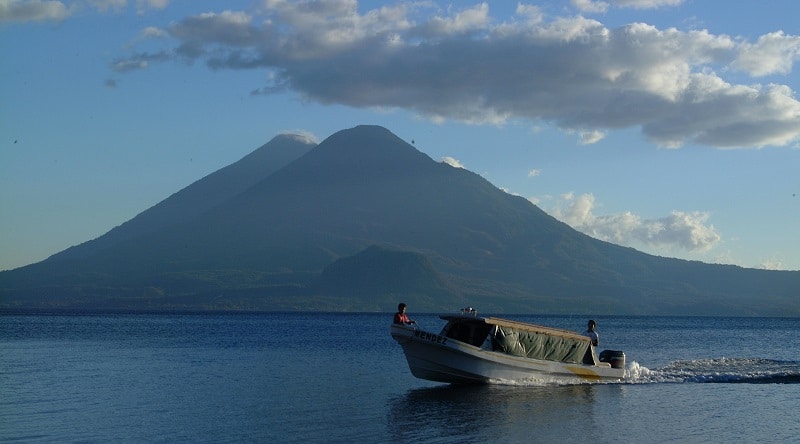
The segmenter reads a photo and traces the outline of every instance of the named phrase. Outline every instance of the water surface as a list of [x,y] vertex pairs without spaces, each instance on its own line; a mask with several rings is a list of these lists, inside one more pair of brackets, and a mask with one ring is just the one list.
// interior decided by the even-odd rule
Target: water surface
[[[601,348],[624,349],[628,359],[628,379],[625,383],[571,385],[537,384],[461,387],[418,380],[410,374],[401,349],[389,336],[390,314],[339,314],[277,313],[184,315],[96,314],[0,316],[0,441],[49,442],[159,441],[164,442],[276,441],[281,442],[531,442],[591,440],[598,442],[675,442],[698,441],[785,442],[800,439],[800,363],[796,358],[796,319],[656,317],[597,317]],[[515,316],[520,319],[579,331],[586,325],[584,316]],[[412,315],[424,328],[437,332],[443,324],[436,315]]]

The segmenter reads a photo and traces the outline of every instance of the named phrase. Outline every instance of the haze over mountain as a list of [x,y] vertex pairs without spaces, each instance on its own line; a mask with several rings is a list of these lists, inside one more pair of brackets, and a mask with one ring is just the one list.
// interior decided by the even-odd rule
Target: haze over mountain
[[414,311],[452,311],[464,304],[478,307],[484,312],[800,316],[800,272],[756,270],[657,257],[590,238],[550,216],[524,198],[509,195],[472,172],[434,161],[382,127],[360,126],[334,134],[316,146],[289,137],[279,137],[243,159],[200,180],[96,240],[68,249],[43,262],[0,274],[0,306],[54,308],[314,310],[389,311],[401,300],[414,304]]

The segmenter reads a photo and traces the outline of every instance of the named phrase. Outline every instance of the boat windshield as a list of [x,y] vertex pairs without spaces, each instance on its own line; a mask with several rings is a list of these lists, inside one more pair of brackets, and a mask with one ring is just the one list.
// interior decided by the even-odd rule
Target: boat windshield
[[442,336],[479,347],[484,343],[492,327],[485,323],[483,319],[467,317],[442,317],[448,321],[441,333]]

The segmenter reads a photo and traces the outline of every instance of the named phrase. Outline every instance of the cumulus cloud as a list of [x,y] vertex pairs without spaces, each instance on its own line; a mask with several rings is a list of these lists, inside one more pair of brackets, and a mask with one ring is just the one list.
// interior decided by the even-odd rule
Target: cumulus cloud
[[597,130],[591,130],[587,131],[579,131],[579,143],[586,145],[595,143],[601,140],[605,137],[605,133],[601,131]]
[[[777,32],[763,36],[753,42],[700,30],[661,29],[639,22],[611,29],[587,17],[545,17],[537,7],[518,5],[515,15],[504,21],[492,17],[487,3],[459,10],[439,9],[431,2],[400,3],[360,12],[358,1],[308,0],[302,1],[266,0],[255,10],[211,12],[184,18],[162,29],[170,38],[160,40],[165,47],[153,53],[135,52],[112,63],[115,71],[143,70],[156,61],[203,62],[212,69],[262,69],[270,80],[254,88],[253,94],[292,92],[309,101],[369,108],[406,109],[435,121],[455,120],[469,123],[501,125],[514,120],[549,123],[579,136],[579,143],[595,143],[615,128],[640,128],[645,138],[661,146],[675,148],[691,143],[722,147],[788,146],[800,138],[800,103],[792,90],[783,84],[732,84],[719,75],[733,69],[755,77],[770,74],[788,74],[799,57],[800,37]],[[678,4],[678,0],[620,0],[607,3],[616,7],[657,7]]]
[[160,10],[166,8],[169,4],[171,0],[137,0],[136,2],[137,10],[141,13],[151,9]]
[[156,27],[151,26],[142,30],[139,35],[139,39],[163,38],[167,38],[169,35],[165,31],[161,29]]
[[608,2],[596,0],[571,0],[571,4],[579,10],[585,13],[606,13],[610,6]]
[[145,69],[149,67],[151,62],[156,62],[169,60],[173,57],[165,52],[159,52],[157,53],[140,53],[124,58],[116,59],[111,63],[110,68],[114,71],[120,73]]
[[800,59],[800,36],[793,36],[785,35],[782,30],[759,37],[755,43],[743,42],[733,66],[749,73],[754,76],[763,76],[773,74],[789,74],[794,63]]
[[0,0],[0,22],[60,21],[65,19],[70,15],[70,11],[64,3],[60,1],[43,1],[35,0],[31,1],[9,0]]
[[[85,0],[66,2],[51,0],[0,0],[0,22],[35,22],[62,21],[70,17],[77,11],[85,9],[106,13],[120,12],[125,10],[129,4],[128,0]],[[172,0],[136,0],[136,9],[141,14],[149,10],[166,8]]]
[[127,5],[127,0],[85,0],[88,4],[97,10],[101,12],[118,12],[124,10]]
[[[101,12],[118,11],[124,10],[129,4],[128,0],[84,0],[90,5]],[[135,0],[136,11],[141,14],[153,9],[158,10],[166,8],[169,4],[171,0]]]
[[622,8],[651,9],[665,7],[673,7],[682,4],[684,0],[615,0],[611,2],[616,6]]
[[[119,12],[125,10],[130,2],[127,0],[84,0],[95,9],[101,12]],[[136,0],[135,3],[137,13],[142,14],[151,10],[158,10],[166,8],[170,3],[171,0]]]
[[650,247],[663,247],[695,253],[707,252],[721,241],[721,237],[713,225],[708,224],[709,214],[702,212],[692,212],[674,211],[669,215],[654,219],[646,219],[630,212],[608,215],[595,215],[595,198],[593,194],[575,195],[571,193],[563,196],[562,204],[551,211],[552,215],[578,230],[598,239],[626,246],[644,245]]
[[571,0],[571,3],[575,8],[584,13],[605,13],[611,8],[653,9],[665,7],[673,7],[681,4],[684,0],[611,0],[607,1],[597,0]]
[[780,259],[776,258],[768,258],[761,263],[757,268],[768,270],[786,270],[787,268]]

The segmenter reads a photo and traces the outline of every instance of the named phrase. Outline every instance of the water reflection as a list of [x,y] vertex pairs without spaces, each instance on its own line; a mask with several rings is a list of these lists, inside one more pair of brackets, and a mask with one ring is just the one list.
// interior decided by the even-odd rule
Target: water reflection
[[411,390],[390,400],[387,417],[387,430],[397,442],[415,441],[436,442],[483,442],[498,438],[505,442],[518,440],[535,441],[569,437],[579,439],[600,422],[596,413],[609,406],[600,405],[620,396],[624,388],[618,385],[524,386],[460,386],[450,385]]

